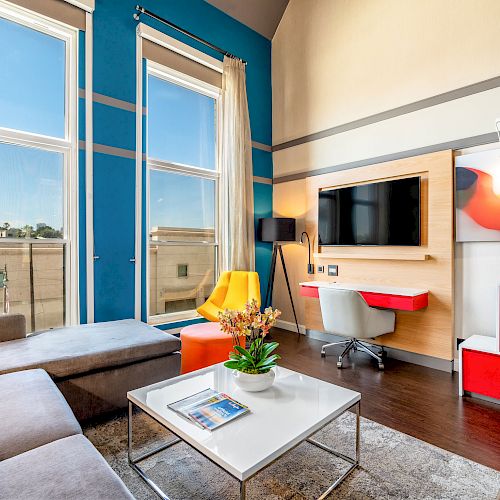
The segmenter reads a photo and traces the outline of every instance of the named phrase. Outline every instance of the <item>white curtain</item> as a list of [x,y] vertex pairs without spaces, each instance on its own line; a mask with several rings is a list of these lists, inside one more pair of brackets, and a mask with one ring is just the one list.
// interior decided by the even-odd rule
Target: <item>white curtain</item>
[[252,148],[247,97],[245,67],[244,63],[238,59],[224,57],[223,72],[222,118],[220,147],[221,151],[221,191],[222,195],[221,212],[222,240],[226,245],[221,253],[222,260],[221,264],[223,270],[244,270],[253,271],[255,266],[254,215],[253,190]]

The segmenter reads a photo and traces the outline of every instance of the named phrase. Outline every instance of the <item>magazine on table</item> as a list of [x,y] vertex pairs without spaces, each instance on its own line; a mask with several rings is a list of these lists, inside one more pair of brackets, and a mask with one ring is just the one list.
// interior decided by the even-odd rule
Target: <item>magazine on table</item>
[[204,429],[213,430],[243,415],[247,414],[250,410],[245,406],[223,393],[211,389],[207,389],[193,395],[168,405],[168,408],[176,412]]

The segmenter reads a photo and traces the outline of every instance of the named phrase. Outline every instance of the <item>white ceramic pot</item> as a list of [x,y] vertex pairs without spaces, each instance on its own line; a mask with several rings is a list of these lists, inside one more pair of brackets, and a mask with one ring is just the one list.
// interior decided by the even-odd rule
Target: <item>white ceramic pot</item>
[[233,369],[233,374],[234,380],[237,386],[243,390],[249,392],[258,392],[263,391],[269,388],[273,383],[275,378],[275,374],[272,368],[269,372],[260,374],[252,374],[244,373]]

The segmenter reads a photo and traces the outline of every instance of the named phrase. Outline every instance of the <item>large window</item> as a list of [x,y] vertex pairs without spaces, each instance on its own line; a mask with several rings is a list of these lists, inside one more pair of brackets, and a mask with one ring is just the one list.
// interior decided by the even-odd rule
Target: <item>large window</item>
[[76,30],[59,24],[0,1],[0,126],[0,312],[16,312],[26,315],[28,331],[36,331],[60,326],[77,320],[76,265],[76,98]]
[[195,317],[196,308],[203,303],[212,291],[217,274],[218,247],[219,243],[217,218],[218,196],[217,123],[219,90],[152,63],[148,63],[147,96],[147,150],[149,207],[148,211],[149,227],[149,317],[151,322],[157,323]]

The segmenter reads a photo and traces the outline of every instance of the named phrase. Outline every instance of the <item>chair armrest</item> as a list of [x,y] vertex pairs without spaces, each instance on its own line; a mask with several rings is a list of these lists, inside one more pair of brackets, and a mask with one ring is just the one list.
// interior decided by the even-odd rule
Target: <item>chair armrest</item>
[[24,315],[20,314],[5,314],[0,316],[0,342],[19,339],[26,337],[26,319]]

